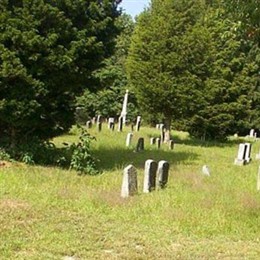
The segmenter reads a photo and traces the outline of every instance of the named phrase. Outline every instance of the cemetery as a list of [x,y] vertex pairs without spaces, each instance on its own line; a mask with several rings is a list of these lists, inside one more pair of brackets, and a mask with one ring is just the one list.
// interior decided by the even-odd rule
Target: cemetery
[[[260,52],[259,1],[232,1],[165,0],[137,1],[112,0],[100,1],[73,0],[59,1],[31,0],[10,1],[0,1],[0,252],[0,260],[27,259],[81,260],[86,259],[122,260],[193,259],[260,259]],[[127,3],[138,4],[148,4],[136,17],[128,15],[121,6]]]

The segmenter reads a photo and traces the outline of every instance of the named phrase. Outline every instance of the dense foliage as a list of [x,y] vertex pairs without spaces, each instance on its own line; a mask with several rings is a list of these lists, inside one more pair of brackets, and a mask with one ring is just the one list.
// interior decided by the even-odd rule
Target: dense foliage
[[236,132],[244,134],[250,128],[260,128],[259,119],[259,105],[260,97],[259,86],[260,52],[257,42],[253,41],[245,31],[245,22],[239,20],[218,1],[214,4],[196,0],[191,1],[181,0],[172,1],[168,0],[161,1],[153,0],[149,9],[139,16],[133,37],[128,59],[127,65],[129,79],[143,110],[159,118],[161,113],[168,128],[173,120],[173,127],[187,130],[194,136],[204,138],[215,138],[222,139]]
[[15,1],[1,0],[0,5],[0,128],[1,138],[6,137],[13,147],[20,141],[25,142],[33,136],[44,140],[68,130],[74,119],[74,103],[75,95],[81,92],[84,87],[91,88],[93,80],[92,72],[100,67],[103,61],[112,54],[114,46],[114,39],[118,32],[115,21],[119,14],[116,2],[112,0],[99,1],[89,0],[20,0]]

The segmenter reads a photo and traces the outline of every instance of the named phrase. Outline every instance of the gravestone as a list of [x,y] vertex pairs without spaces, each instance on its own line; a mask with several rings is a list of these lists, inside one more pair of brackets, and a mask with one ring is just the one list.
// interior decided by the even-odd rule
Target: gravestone
[[123,128],[123,118],[121,115],[118,120],[118,132],[122,132]]
[[144,150],[144,138],[139,138],[137,143],[136,150],[138,152]]
[[173,140],[169,140],[168,146],[169,144],[169,149],[172,150],[174,149],[174,141]]
[[161,142],[164,142],[165,138],[165,128],[164,127],[160,129],[160,132]]
[[159,124],[159,129],[162,130],[160,129],[164,129],[164,124],[162,123]]
[[155,137],[151,137],[150,140],[150,145],[154,145],[156,140],[156,138]]
[[161,138],[156,138],[156,143],[158,150],[161,146]]
[[127,135],[126,142],[126,147],[129,147],[131,144],[132,139],[133,135],[132,133],[128,133]]
[[98,115],[97,118],[97,122],[96,120],[97,123],[101,122],[102,118],[101,115]]
[[247,148],[245,152],[245,159],[246,163],[249,163],[251,160],[251,143],[246,143],[244,144],[248,147]]
[[165,188],[168,181],[169,169],[169,163],[167,161],[161,160],[160,162],[159,160],[158,167],[158,185],[161,189]]
[[98,132],[101,132],[102,128],[102,122],[97,122],[97,128]]
[[133,133],[134,129],[135,124],[133,123],[131,123],[131,130]]
[[125,198],[137,194],[138,189],[137,176],[137,172],[136,168],[132,165],[129,165],[124,169],[123,174],[123,178],[121,190],[121,197]]
[[136,131],[139,131],[140,130],[141,122],[141,116],[137,116],[136,125]]
[[144,193],[148,193],[155,189],[156,185],[156,179],[157,163],[154,161],[150,159],[148,160],[146,160],[145,165],[144,178],[143,191]]
[[93,126],[96,122],[96,118],[94,116],[92,119],[92,124]]
[[160,129],[160,124],[156,124],[156,129]]
[[255,136],[255,130],[253,129],[251,129],[249,135],[249,137],[254,138]]
[[240,166],[246,164],[244,163],[249,163],[251,159],[250,157],[251,151],[251,144],[249,143],[242,143],[240,144],[239,145],[238,154],[236,159],[235,160],[234,164]]
[[202,168],[202,171],[203,175],[208,176],[210,176],[210,170],[208,166],[206,165],[205,164]]
[[89,119],[86,123],[86,128],[89,129],[92,127],[92,123]]
[[112,117],[111,116],[108,120],[108,129],[113,130],[114,130],[114,118]]

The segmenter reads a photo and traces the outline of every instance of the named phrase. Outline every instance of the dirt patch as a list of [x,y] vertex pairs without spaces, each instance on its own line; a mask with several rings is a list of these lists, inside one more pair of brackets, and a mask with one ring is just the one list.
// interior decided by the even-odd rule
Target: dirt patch
[[0,168],[5,167],[6,168],[7,167],[11,167],[12,165],[12,163],[7,161],[0,160]]

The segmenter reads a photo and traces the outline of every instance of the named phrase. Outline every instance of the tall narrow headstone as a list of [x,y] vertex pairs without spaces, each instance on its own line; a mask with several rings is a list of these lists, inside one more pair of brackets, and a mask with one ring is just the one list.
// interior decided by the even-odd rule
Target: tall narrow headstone
[[165,139],[165,128],[164,127],[160,129],[161,142],[163,143]]
[[151,137],[150,140],[150,145],[154,145],[156,140],[156,138],[155,137]]
[[160,124],[156,124],[156,129],[160,129]]
[[92,120],[92,124],[93,126],[96,122],[96,117],[93,117]]
[[137,116],[136,125],[136,131],[139,131],[140,130],[141,122],[141,116]]
[[123,117],[120,116],[118,120],[118,132],[122,132],[123,128]]
[[124,170],[123,174],[123,178],[121,190],[121,197],[125,198],[136,194],[138,190],[137,175],[137,171],[135,167],[132,165],[128,165]]
[[158,149],[160,149],[161,145],[161,138],[156,138],[156,144]]
[[86,128],[89,129],[92,127],[92,123],[89,119],[86,123]]
[[131,144],[132,139],[133,135],[133,133],[128,133],[127,136],[126,141],[126,145],[128,148]]
[[169,144],[169,149],[172,150],[174,149],[174,141],[173,140],[169,140],[168,146]]
[[155,189],[156,185],[156,179],[157,163],[154,161],[150,159],[145,162],[144,180],[143,191],[144,193],[148,193]]
[[102,118],[101,115],[98,115],[97,118],[97,123],[101,122]]
[[165,188],[168,181],[169,169],[169,163],[167,161],[161,160],[160,162],[159,160],[158,167],[158,185],[161,189]]
[[144,138],[140,137],[142,138],[139,138],[137,143],[136,150],[138,152],[144,150]]
[[244,158],[246,163],[249,163],[251,160],[251,144],[249,143],[245,143],[246,149],[245,154],[245,158]]
[[126,92],[124,96],[124,99],[121,113],[120,117],[121,116],[123,121],[122,121],[125,126],[126,121],[127,109],[128,95],[129,91],[127,89]]
[[255,130],[253,129],[251,129],[249,135],[249,137],[254,138],[255,136]]

